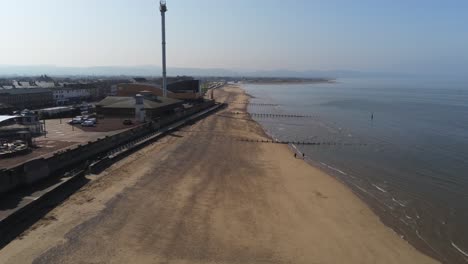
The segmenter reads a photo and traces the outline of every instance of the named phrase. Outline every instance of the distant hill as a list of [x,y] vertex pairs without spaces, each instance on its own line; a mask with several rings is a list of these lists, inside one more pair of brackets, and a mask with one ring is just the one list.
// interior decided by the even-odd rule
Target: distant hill
[[[346,70],[322,71],[304,71],[278,70],[251,71],[241,70],[234,70],[218,68],[168,68],[168,74],[173,76],[178,75],[205,76],[253,77],[285,77],[308,78],[341,78],[364,77],[397,77],[410,76],[406,74],[396,73],[372,72],[365,72]],[[152,65],[134,66],[111,66],[89,67],[65,67],[49,65],[26,66],[8,65],[0,65],[0,76],[29,75],[42,75],[44,74],[54,76],[72,76],[76,75],[87,76],[119,76],[123,75],[134,76],[161,76],[161,67]]]
[[[161,67],[157,66],[109,66],[87,67],[66,67],[46,65],[28,66],[6,65],[0,65],[0,76],[29,75],[42,75],[44,74],[54,76],[71,76],[75,75],[94,76],[119,76],[123,75],[136,76],[161,76]],[[206,69],[184,68],[168,68],[168,74],[173,75],[186,75],[209,76],[237,76],[236,72],[222,69]]]

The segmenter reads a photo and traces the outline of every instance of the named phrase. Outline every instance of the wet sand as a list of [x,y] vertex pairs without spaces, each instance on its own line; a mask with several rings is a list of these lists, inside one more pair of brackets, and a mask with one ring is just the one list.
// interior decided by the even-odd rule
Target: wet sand
[[[120,161],[98,175],[90,175],[91,182],[52,211],[22,235],[0,251],[0,263],[298,263],[438,263],[413,248],[390,229],[381,223],[376,215],[348,189],[332,177],[294,157],[286,145],[242,142],[237,138],[267,139],[261,127],[246,116],[233,116],[230,112],[245,112],[245,104],[231,104],[228,108],[180,130]],[[248,97],[239,87],[229,86],[214,92],[216,100],[232,103],[248,101]]]

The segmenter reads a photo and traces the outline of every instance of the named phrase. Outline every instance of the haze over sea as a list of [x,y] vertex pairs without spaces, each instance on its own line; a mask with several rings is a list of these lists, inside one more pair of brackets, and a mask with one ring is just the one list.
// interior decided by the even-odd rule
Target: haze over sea
[[[347,185],[373,208],[384,222],[419,248],[429,254],[451,263],[466,263],[468,254],[468,81],[444,79],[445,80],[407,79],[340,79],[335,83],[325,84],[244,85],[247,92],[254,97],[250,102],[249,111],[258,122],[273,136],[281,140],[320,143],[320,145],[297,145],[298,149],[305,154],[310,162],[332,173]],[[312,117],[267,117],[255,114],[287,114],[308,115]]]

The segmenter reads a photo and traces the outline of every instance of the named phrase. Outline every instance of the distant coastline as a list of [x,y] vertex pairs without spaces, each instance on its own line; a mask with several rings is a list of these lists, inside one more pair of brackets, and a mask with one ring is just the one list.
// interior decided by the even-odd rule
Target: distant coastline
[[284,84],[303,84],[324,83],[335,83],[337,79],[327,78],[252,78],[250,79],[242,80],[242,83],[247,84],[263,84],[267,85]]

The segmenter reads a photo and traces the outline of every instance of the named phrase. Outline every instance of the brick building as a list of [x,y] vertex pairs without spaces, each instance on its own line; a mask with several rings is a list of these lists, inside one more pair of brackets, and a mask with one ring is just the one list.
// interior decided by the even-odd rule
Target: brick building
[[52,106],[54,105],[53,92],[47,89],[37,88],[17,88],[13,89],[0,89],[0,103],[6,104],[11,106],[16,109],[35,109]]
[[0,104],[0,115],[8,115],[12,113],[14,109],[13,107],[7,104],[1,103]]

